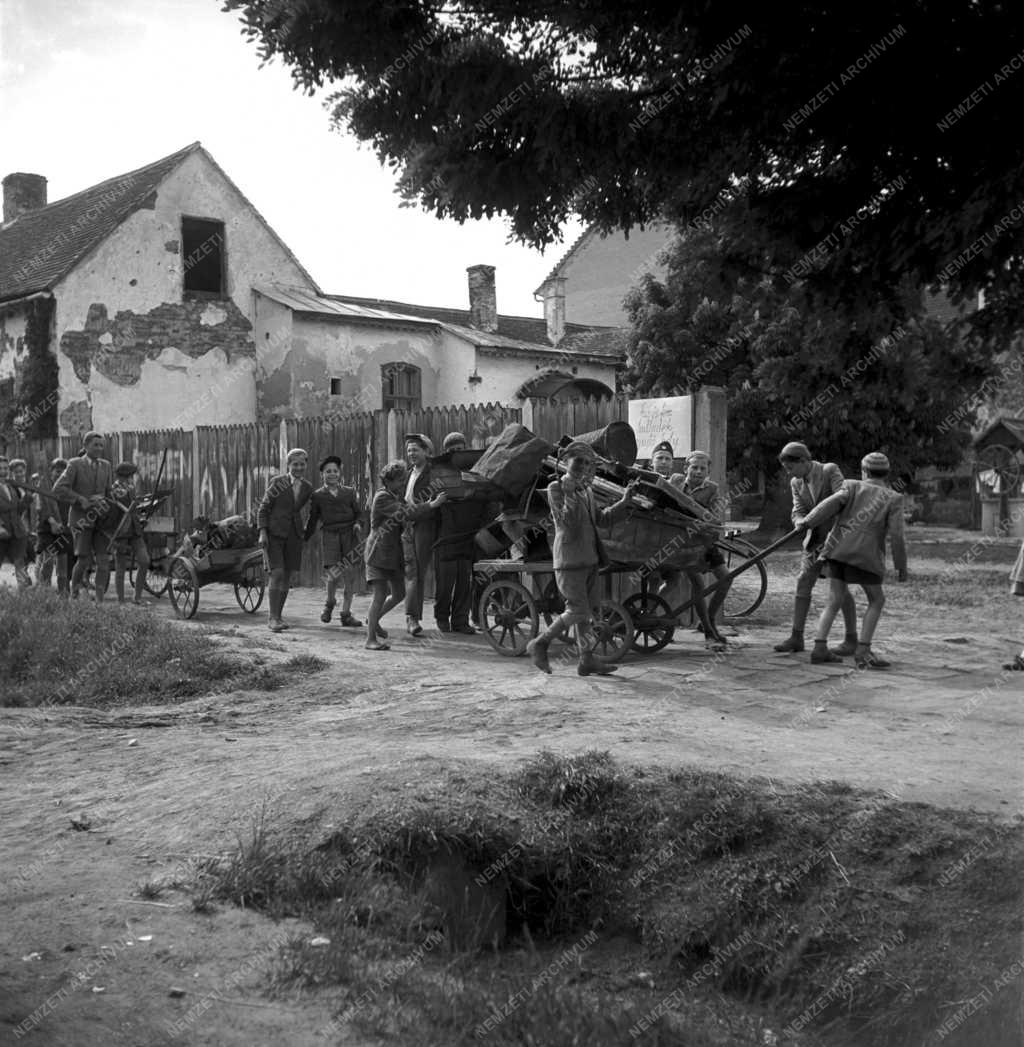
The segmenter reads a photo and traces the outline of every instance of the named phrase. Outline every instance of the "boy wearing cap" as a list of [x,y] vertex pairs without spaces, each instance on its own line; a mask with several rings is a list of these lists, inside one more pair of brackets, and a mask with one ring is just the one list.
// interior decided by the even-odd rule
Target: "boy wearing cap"
[[898,582],[906,582],[907,567],[902,496],[888,488],[889,459],[880,452],[871,452],[861,462],[862,480],[844,481],[840,491],[826,498],[806,515],[796,518],[796,526],[812,529],[835,517],[835,521],[819,553],[819,559],[825,563],[830,580],[829,601],[819,619],[811,660],[815,663],[837,662],[841,659],[827,648],[828,634],[835,617],[846,599],[850,598],[849,585],[858,584],[864,589],[868,602],[854,656],[857,669],[887,669],[891,664],[872,653],[871,644],[885,601],[883,586],[886,537],[890,538]]
[[433,557],[433,549],[437,536],[437,513],[423,508],[431,499],[434,492],[431,486],[431,472],[428,456],[433,453],[433,443],[423,433],[406,434],[405,450],[408,467],[405,496],[406,505],[416,508],[416,512],[407,515],[402,537],[406,577],[406,590],[405,609],[408,634],[417,637],[424,635],[421,623],[426,576]]
[[653,448],[651,459],[651,470],[668,480],[672,477],[674,470],[674,454],[672,446],[668,441],[662,441]]
[[[704,564],[707,569],[719,582],[709,603],[705,605],[703,574],[696,571],[686,571],[690,583],[693,600],[700,622],[707,621],[711,630],[707,639],[716,645],[725,645],[726,639],[718,632],[717,619],[728,593],[731,582],[722,580],[728,578],[729,573],[723,553],[713,544],[705,553]],[[705,510],[715,523],[720,523],[719,485],[709,478],[711,456],[707,452],[695,450],[688,456],[685,474],[674,474],[670,481]]]
[[607,675],[615,671],[617,666],[603,664],[596,659],[584,639],[585,628],[590,625],[599,602],[598,568],[608,562],[597,528],[606,525],[627,512],[633,500],[636,483],[628,484],[619,502],[600,510],[596,509],[590,488],[595,473],[596,459],[594,449],[580,441],[574,441],[563,449],[562,458],[566,466],[566,473],[551,483],[546,490],[555,532],[552,547],[556,584],[565,601],[566,609],[546,630],[527,645],[527,651],[538,670],[551,674],[547,650],[554,639],[576,625],[579,654],[578,674],[585,677],[592,674]]
[[134,506],[136,499],[133,479],[138,469],[132,462],[122,462],[117,466],[111,489],[111,496],[117,510],[111,517],[116,521],[111,530],[111,545],[114,556],[115,574],[115,590],[119,604],[125,602],[125,577],[134,557],[136,569],[133,601],[135,605],[144,606],[146,602],[143,597],[149,564],[148,550],[144,536],[145,523]]
[[[824,500],[840,490],[844,481],[840,467],[834,463],[822,463],[812,459],[810,451],[803,443],[791,442],[785,445],[779,455],[779,461],[790,479],[792,502],[791,518],[794,526]],[[822,572],[818,559],[818,552],[826,536],[824,527],[808,530],[803,543],[803,552],[796,585],[791,636],[773,649],[781,653],[801,652],[805,650],[804,631],[813,589]],[[841,606],[845,627],[844,643],[834,651],[839,657],[854,654],[857,644],[856,609],[852,595],[848,593]]]
[[322,622],[329,623],[336,604],[336,588],[340,578],[343,583],[343,598],[340,624],[344,627],[359,628],[363,623],[352,615],[351,609],[356,577],[356,557],[352,554],[361,540],[361,528],[359,522],[362,511],[354,488],[341,484],[341,458],[330,454],[319,465],[323,485],[312,493],[310,501],[311,507],[304,534],[304,540],[308,541],[322,523],[322,559],[326,576],[326,601],[321,617]]
[[[39,585],[48,587],[56,565],[58,595],[69,595],[69,555],[71,548],[71,539],[68,524],[69,505],[36,494],[36,511],[37,527],[36,532],[37,580]],[[51,489],[68,465],[64,458],[56,458],[50,463],[49,476]]]
[[272,478],[257,510],[258,544],[265,551],[270,570],[268,628],[275,633],[288,628],[281,617],[289,590],[291,574],[301,569],[304,527],[301,512],[312,495],[312,485],[304,479],[309,455],[304,450],[296,448],[289,451],[286,457],[287,473]]

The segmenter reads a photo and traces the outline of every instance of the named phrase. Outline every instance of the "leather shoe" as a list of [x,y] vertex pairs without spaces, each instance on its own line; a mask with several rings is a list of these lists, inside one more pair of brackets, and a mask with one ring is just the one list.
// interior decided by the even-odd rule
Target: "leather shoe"
[[452,632],[467,635],[476,635],[476,630],[471,626],[467,624],[452,627]]
[[452,628],[449,622],[445,621],[437,621],[437,627],[440,633],[448,633],[452,632]]
[[781,653],[799,653],[805,650],[804,638],[791,635],[787,640],[774,646],[775,651]]

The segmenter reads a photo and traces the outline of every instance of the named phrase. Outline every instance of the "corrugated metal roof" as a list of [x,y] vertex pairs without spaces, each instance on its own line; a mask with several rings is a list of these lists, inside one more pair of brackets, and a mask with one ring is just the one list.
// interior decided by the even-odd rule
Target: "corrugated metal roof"
[[410,323],[422,326],[436,326],[436,322],[395,312],[372,308],[313,294],[301,289],[269,284],[257,284],[252,288],[258,293],[298,312],[337,316],[341,318]]
[[[480,330],[461,323],[451,322],[447,317],[451,316],[468,317],[468,311],[447,310],[430,307],[412,307],[424,313],[419,316],[365,304],[368,300],[359,300],[338,296],[325,296],[315,295],[300,289],[271,284],[254,285],[255,291],[297,312],[387,324],[413,324],[423,327],[441,328],[482,348],[565,357],[566,351],[561,344],[556,348],[545,342],[540,343]],[[616,360],[623,355],[621,350],[597,343],[593,350],[582,344],[572,353],[579,356],[588,355]],[[594,329],[593,335],[611,334],[612,329]],[[543,320],[538,320],[537,331],[546,330]],[[577,327],[582,334],[591,333],[590,329]],[[431,317],[430,312],[443,314]]]

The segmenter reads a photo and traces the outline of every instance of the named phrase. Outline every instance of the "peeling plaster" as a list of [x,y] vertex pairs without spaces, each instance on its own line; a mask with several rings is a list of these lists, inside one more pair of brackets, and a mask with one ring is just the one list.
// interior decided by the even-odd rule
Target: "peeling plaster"
[[[230,366],[233,355],[256,357],[250,323],[229,298],[217,304],[190,300],[178,304],[164,303],[143,315],[121,310],[110,321],[105,304],[99,303],[90,304],[84,329],[79,331],[65,330],[60,341],[60,352],[71,361],[76,377],[85,385],[89,385],[93,369],[116,384],[125,386],[138,384],[144,361],[158,359],[165,349],[173,348],[190,357],[202,357],[214,349],[224,349]],[[203,322],[218,314],[223,318],[217,323]]]

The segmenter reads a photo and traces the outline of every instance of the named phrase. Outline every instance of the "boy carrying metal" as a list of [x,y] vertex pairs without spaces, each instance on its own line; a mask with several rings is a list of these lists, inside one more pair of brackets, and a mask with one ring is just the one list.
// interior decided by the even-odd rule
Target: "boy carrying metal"
[[586,635],[599,602],[598,577],[599,568],[608,562],[598,530],[598,525],[607,525],[628,511],[637,485],[628,485],[619,501],[603,509],[596,509],[590,488],[595,475],[596,457],[594,450],[586,443],[575,441],[565,446],[561,456],[566,466],[566,473],[551,483],[546,491],[554,525],[553,564],[557,586],[565,601],[565,611],[552,622],[548,629],[528,644],[527,651],[536,667],[543,672],[551,674],[547,650],[554,639],[576,626],[579,655],[578,675],[607,675],[615,671],[616,666],[603,664],[594,655]]

